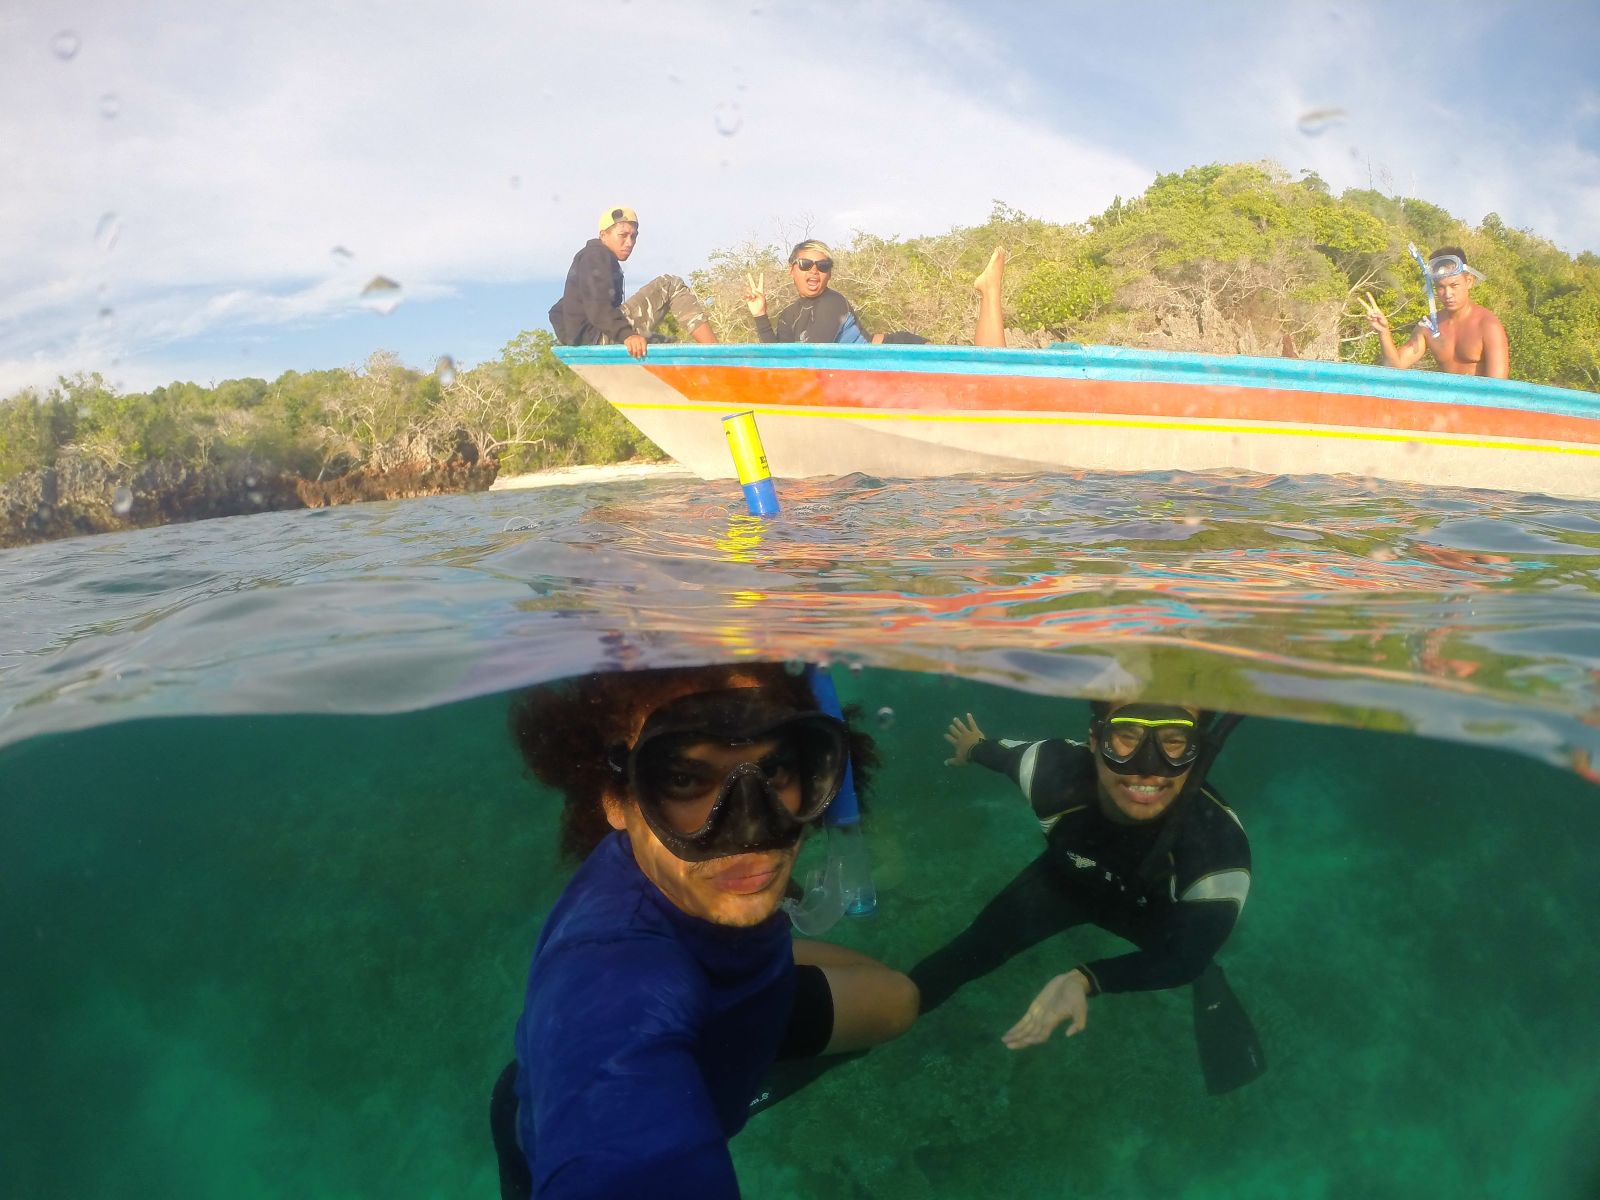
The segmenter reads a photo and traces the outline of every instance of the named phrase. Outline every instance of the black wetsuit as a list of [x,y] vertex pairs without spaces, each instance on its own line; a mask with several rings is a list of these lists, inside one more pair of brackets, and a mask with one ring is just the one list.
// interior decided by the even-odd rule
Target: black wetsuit
[[[921,991],[923,1012],[935,1008],[966,983],[993,971],[1018,953],[1063,930],[1087,922],[1105,928],[1139,947],[1133,952],[1077,965],[1091,980],[1091,994],[1166,989],[1195,981],[1231,933],[1250,886],[1250,851],[1242,825],[1209,785],[1178,800],[1163,818],[1137,825],[1114,822],[1102,812],[1093,757],[1085,745],[1055,739],[1034,743],[982,741],[973,749],[970,760],[1009,776],[1029,799],[1047,837],[1046,850],[989,903],[964,932],[909,972]],[[1140,873],[1159,840],[1165,841],[1149,868]]]
[[624,278],[620,262],[604,243],[594,237],[573,258],[562,296],[549,311],[549,320],[558,341],[564,345],[596,345],[607,339],[618,345],[637,332],[620,309],[624,299]]
[[[826,287],[817,297],[798,299],[786,307],[773,322],[764,313],[754,319],[761,342],[794,342],[827,343],[837,342],[847,320],[855,315],[852,306],[841,294]],[[860,331],[864,340],[871,340],[864,328]]]

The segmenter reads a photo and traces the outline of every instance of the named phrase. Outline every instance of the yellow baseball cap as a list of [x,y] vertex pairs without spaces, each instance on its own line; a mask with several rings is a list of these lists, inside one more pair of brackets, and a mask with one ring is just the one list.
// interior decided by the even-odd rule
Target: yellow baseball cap
[[619,222],[631,222],[638,225],[638,218],[635,210],[626,206],[619,205],[606,208],[600,215],[598,229],[602,232]]

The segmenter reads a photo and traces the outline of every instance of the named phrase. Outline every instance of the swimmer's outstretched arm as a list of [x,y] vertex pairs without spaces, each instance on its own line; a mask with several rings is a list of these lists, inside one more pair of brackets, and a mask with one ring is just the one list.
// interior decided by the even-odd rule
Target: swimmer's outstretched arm
[[1002,1035],[1002,1041],[1009,1049],[1016,1050],[1041,1044],[1048,1040],[1063,1021],[1067,1022],[1066,1037],[1074,1036],[1086,1027],[1089,983],[1081,971],[1075,968],[1050,980],[1029,1007],[1022,1019]]
[[945,760],[945,766],[961,767],[968,764],[972,750],[979,743],[987,739],[970,712],[964,722],[960,716],[953,718],[944,736],[953,748],[953,755]]

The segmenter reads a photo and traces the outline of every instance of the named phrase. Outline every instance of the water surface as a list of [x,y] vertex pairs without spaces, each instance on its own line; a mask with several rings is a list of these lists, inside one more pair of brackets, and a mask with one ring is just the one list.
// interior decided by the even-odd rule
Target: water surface
[[1238,1094],[1206,1096],[1182,992],[1097,999],[1084,1036],[1013,1055],[997,1041],[1046,979],[1112,940],[1080,931],[1044,945],[967,989],[908,1034],[755,1119],[733,1148],[747,1196],[1590,1196],[1600,1182],[1589,1123],[1600,1096],[1600,1039],[1591,1020],[1599,842],[1592,763],[1600,762],[1600,505],[1330,480],[1094,475],[881,483],[861,478],[788,485],[780,520],[743,517],[727,484],[656,480],[254,516],[0,553],[0,956],[1,1165],[8,1194],[42,1196],[494,1195],[485,1113],[490,1083],[505,1060],[537,926],[571,871],[554,855],[555,801],[526,779],[503,731],[508,690],[584,669],[750,658],[827,660],[885,754],[869,821],[881,908],[836,927],[837,938],[904,968],[952,936],[1038,849],[1037,825],[1002,778],[944,767],[943,725],[969,710],[997,737],[1082,733],[1085,695],[1149,692],[1250,713],[1213,774],[1252,835],[1256,885],[1223,961],[1263,1036],[1270,1071]]

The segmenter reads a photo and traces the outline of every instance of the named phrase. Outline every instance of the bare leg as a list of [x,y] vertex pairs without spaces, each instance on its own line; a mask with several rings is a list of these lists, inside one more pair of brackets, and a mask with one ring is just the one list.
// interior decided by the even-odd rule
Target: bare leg
[[1003,283],[1006,252],[1003,247],[997,247],[983,270],[974,282],[974,287],[981,298],[975,333],[975,345],[982,347],[1002,347],[1006,345],[1001,294]]
[[718,341],[709,321],[693,326],[691,333],[694,341],[698,343],[714,343]]
[[827,978],[834,1005],[834,1032],[822,1054],[829,1055],[861,1050],[902,1035],[916,1019],[919,1006],[918,989],[906,975],[857,952],[836,944],[809,940],[794,941],[795,962],[819,966]]

